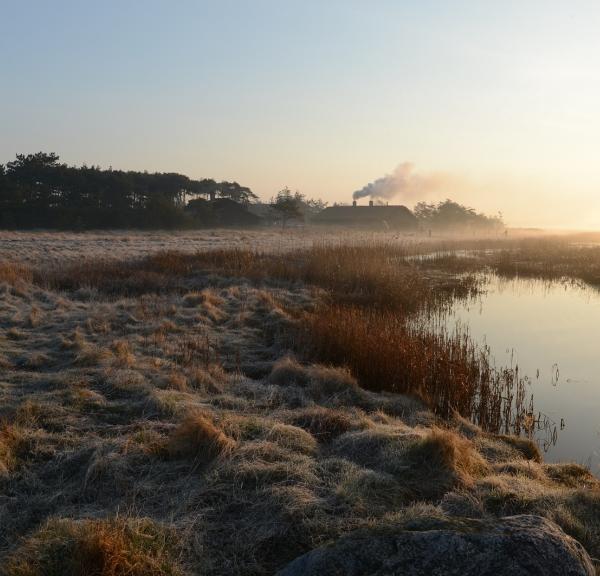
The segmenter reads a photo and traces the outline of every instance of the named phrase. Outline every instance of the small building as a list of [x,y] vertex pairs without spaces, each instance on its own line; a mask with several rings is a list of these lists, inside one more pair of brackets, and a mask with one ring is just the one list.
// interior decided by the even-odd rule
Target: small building
[[377,205],[370,201],[368,205],[357,205],[355,200],[351,206],[334,206],[326,208],[313,218],[314,224],[333,225],[351,227],[359,227],[383,229],[394,229],[413,230],[417,228],[417,220],[413,213],[404,205]]

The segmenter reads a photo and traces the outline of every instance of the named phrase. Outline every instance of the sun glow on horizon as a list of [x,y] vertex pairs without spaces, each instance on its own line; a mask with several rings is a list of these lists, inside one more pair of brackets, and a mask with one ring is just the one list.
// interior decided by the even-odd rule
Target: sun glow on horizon
[[[600,229],[600,171],[596,157],[600,120],[596,105],[600,98],[600,5],[591,1],[484,4],[471,1],[409,5],[383,1],[376,8],[358,1],[326,3],[288,2],[284,8],[273,0],[248,3],[183,2],[176,8],[158,0],[150,0],[143,12],[114,0],[95,6],[61,0],[53,4],[6,3],[0,29],[0,43],[4,56],[1,120],[0,163],[11,161],[17,152],[54,151],[70,164],[84,163],[138,170],[176,171],[194,178],[236,179],[266,200],[285,185],[330,202],[350,202],[352,193],[409,161],[422,173],[451,175],[452,181],[426,190],[423,200],[452,198],[491,214],[501,210],[510,225]],[[396,200],[411,206],[413,195]]]

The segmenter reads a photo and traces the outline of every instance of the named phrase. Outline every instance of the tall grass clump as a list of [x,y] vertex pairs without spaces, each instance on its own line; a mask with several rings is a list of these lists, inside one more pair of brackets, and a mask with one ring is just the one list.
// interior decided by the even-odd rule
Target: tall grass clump
[[396,313],[353,306],[323,306],[315,314],[307,314],[302,321],[296,345],[304,349],[306,355],[327,362],[347,367],[365,389],[416,395],[422,399],[439,415],[448,418],[455,412],[473,420],[485,429],[492,431],[520,431],[527,407],[524,385],[517,371],[509,369],[498,370],[493,367],[488,354],[479,349],[465,333],[437,333],[430,330],[424,321],[411,322]]
[[226,452],[231,451],[234,446],[234,441],[223,433],[222,429],[218,428],[209,416],[201,413],[190,413],[171,434],[166,447],[168,455],[173,458],[189,458],[200,464],[206,464]]
[[33,277],[33,272],[27,265],[16,262],[8,261],[0,261],[0,284],[5,283],[13,285],[20,281],[28,283],[32,281]]
[[51,519],[32,535],[26,538],[0,569],[0,573],[6,576],[179,576],[184,574],[178,565],[173,552],[175,541],[174,535],[149,519],[126,520],[117,519],[89,520]]

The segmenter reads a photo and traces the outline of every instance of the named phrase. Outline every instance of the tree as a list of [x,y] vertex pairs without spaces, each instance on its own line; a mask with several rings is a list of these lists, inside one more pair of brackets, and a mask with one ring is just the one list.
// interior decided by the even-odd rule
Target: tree
[[328,206],[328,203],[320,199],[312,199],[312,198],[303,201],[304,212],[309,215],[313,215],[317,214],[323,210]]
[[204,212],[202,218],[193,216],[199,211],[185,211],[189,197],[226,198],[244,204],[256,198],[250,189],[235,182],[216,182],[212,179],[194,180],[177,173],[155,173],[113,170],[104,170],[97,166],[70,166],[60,163],[58,154],[41,152],[34,154],[19,154],[14,161],[0,166],[0,226],[20,228],[42,227],[55,228],[78,226],[82,228],[133,227],[171,227],[215,224],[214,218]]
[[203,196],[208,200],[213,200],[217,198],[227,198],[239,203],[246,205],[258,199],[258,196],[255,195],[250,188],[242,186],[236,182],[231,182],[223,181],[218,183],[212,179],[203,179],[199,181],[191,181],[188,193],[197,196]]
[[429,204],[425,202],[418,202],[413,211],[418,220],[422,222],[429,222],[432,218],[436,210],[435,204],[431,203]]
[[303,215],[302,205],[305,197],[297,191],[293,194],[287,186],[277,193],[275,199],[272,199],[270,203],[270,207],[273,212],[282,222],[282,227],[285,227],[288,221],[294,219],[303,220],[304,213]]
[[503,224],[501,215],[491,217],[482,213],[478,213],[472,208],[460,204],[449,199],[436,204],[423,202],[419,202],[414,209],[414,214],[422,225],[429,228],[442,229],[472,228],[479,229],[492,229],[502,227]]
[[241,186],[236,182],[222,182],[217,185],[217,192],[219,197],[223,198],[227,198],[239,203],[246,205],[259,198],[252,192],[250,188]]
[[8,173],[12,173],[26,171],[31,171],[43,168],[52,168],[58,166],[59,156],[54,153],[50,153],[38,152],[39,153],[25,155],[21,154],[16,154],[16,160],[8,163],[7,162],[6,169]]
[[217,194],[218,190],[218,185],[216,181],[212,179],[207,178],[197,181],[192,181],[191,186],[190,193],[194,195],[204,196],[208,200],[214,200]]

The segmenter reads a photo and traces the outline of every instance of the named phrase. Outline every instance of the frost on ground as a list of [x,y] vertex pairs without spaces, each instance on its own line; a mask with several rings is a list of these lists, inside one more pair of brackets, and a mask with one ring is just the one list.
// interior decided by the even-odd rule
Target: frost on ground
[[175,250],[187,252],[219,248],[253,248],[258,250],[277,251],[308,246],[314,242],[334,238],[339,241],[350,238],[355,240],[364,239],[374,240],[383,238],[387,240],[410,241],[414,236],[391,232],[367,232],[329,231],[323,228],[307,227],[292,227],[285,229],[275,227],[252,230],[215,229],[183,231],[90,231],[86,232],[26,231],[0,231],[0,259],[31,263],[73,261],[83,259],[112,258],[116,259],[141,257],[159,251]]
[[151,575],[176,574],[273,574],[312,549],[371,531],[443,530],[471,532],[502,517],[520,514],[545,516],[583,544],[590,556],[600,557],[600,484],[583,467],[573,464],[544,464],[535,446],[526,440],[490,435],[460,418],[441,423],[414,397],[364,391],[346,370],[299,360],[290,353],[287,337],[300,312],[314,305],[315,292],[299,284],[282,287],[216,276],[200,277],[191,290],[110,297],[88,287],[59,292],[40,287],[16,270],[0,282],[0,574],[39,576],[48,574]]

